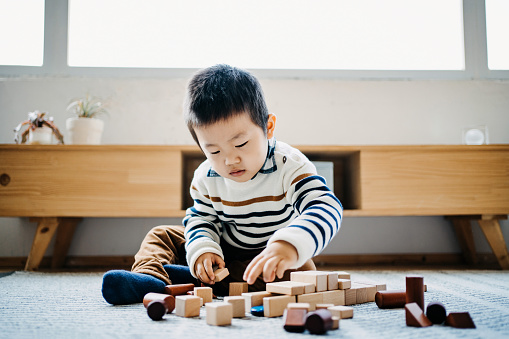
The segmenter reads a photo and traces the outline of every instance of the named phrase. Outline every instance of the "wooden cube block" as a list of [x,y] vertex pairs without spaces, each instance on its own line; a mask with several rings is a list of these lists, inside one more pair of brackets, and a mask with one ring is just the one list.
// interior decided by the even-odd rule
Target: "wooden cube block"
[[326,291],[328,284],[328,276],[327,272],[317,271],[297,271],[295,272],[291,272],[290,278],[292,282],[293,281],[309,283],[315,284],[316,292]]
[[354,283],[365,285],[372,285],[376,286],[376,291],[383,291],[387,290],[386,284],[375,281],[367,280],[359,280],[361,281],[355,280]]
[[338,279],[346,279],[351,280],[351,276],[350,273],[342,271],[338,271],[337,274],[338,272]]
[[289,303],[296,303],[296,296],[282,295],[280,296],[267,297],[263,298],[264,316],[267,317],[278,317],[283,315],[284,311]]
[[215,278],[214,281],[217,282],[222,281],[225,277],[229,275],[229,272],[227,268],[222,268],[214,271]]
[[300,308],[290,308],[284,310],[284,313],[283,317],[284,321],[284,329],[289,332],[301,333],[304,332],[305,328],[307,310]]
[[420,327],[427,327],[432,325],[432,323],[425,315],[423,311],[417,303],[414,302],[405,304],[405,317],[407,326]]
[[338,289],[340,289],[342,290],[351,288],[351,280],[347,279],[338,279]]
[[243,282],[233,282],[229,284],[229,295],[232,296],[241,296],[243,292],[244,293],[247,293],[249,285],[247,283]]
[[213,296],[213,292],[211,287],[195,287],[194,290],[194,296],[196,296],[202,298],[202,305],[207,303],[212,302]]
[[355,304],[360,304],[368,302],[368,291],[367,286],[354,283],[352,283],[352,285],[350,289],[351,290],[356,292],[356,299]]
[[353,314],[354,310],[353,307],[347,306],[332,306],[334,307],[329,307],[328,310],[333,314],[331,315],[336,316],[342,319],[353,318]]
[[282,282],[266,283],[266,291],[272,293],[290,295],[297,295],[305,293],[305,286],[310,284],[292,281],[280,281]]
[[345,305],[352,305],[356,304],[357,298],[357,293],[356,289],[347,289],[342,291],[346,292],[345,293]]
[[317,310],[320,309],[328,309],[330,307],[336,306],[333,304],[322,303],[320,304],[316,304],[316,308]]
[[345,305],[345,290],[334,290],[332,291],[327,291],[321,292],[323,297],[323,303],[329,303],[335,305]]
[[219,326],[231,325],[233,308],[232,304],[225,302],[211,302],[205,304],[206,310],[206,323],[210,325]]
[[245,301],[245,310],[246,312],[250,312],[251,308],[255,306],[259,306],[263,305],[263,298],[267,297],[274,296],[272,293],[264,291],[257,291],[259,292],[254,292],[242,293],[242,297],[244,297]]
[[[373,302],[375,301],[375,297],[377,290],[377,289],[376,285],[366,283],[362,283],[354,282],[353,285],[354,286],[364,287],[365,288],[366,296],[366,301],[363,302]],[[357,303],[362,303],[358,301],[357,301]]]
[[332,316],[332,325],[331,330],[335,330],[339,329],[340,319],[342,319],[336,316]]
[[233,317],[236,318],[241,318],[245,317],[245,312],[246,314],[245,307],[245,298],[241,296],[227,296],[229,297],[224,297],[224,301],[229,303],[232,304],[233,308]]
[[176,296],[175,299],[176,302],[175,313],[177,316],[186,317],[196,317],[200,315],[201,299],[200,297],[194,296],[184,295]]
[[314,311],[316,309],[316,305],[319,304],[323,303],[323,295],[320,291],[316,293],[305,294],[299,295],[297,297],[297,302],[302,303],[309,303],[310,305],[310,311]]
[[336,272],[328,272],[328,286],[327,288],[329,291],[338,289],[338,273]]
[[309,312],[310,308],[310,304],[308,303],[296,302],[298,303],[290,303],[287,305],[287,309],[292,308],[297,308],[304,309]]

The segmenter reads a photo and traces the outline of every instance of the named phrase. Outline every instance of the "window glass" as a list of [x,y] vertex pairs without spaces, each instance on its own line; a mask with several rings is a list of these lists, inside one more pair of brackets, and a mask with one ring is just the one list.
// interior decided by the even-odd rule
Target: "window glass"
[[486,0],[486,18],[487,40],[488,68],[494,70],[509,70],[509,0]]
[[45,4],[44,0],[0,0],[0,65],[38,66],[42,66],[43,62],[44,46],[44,12]]
[[227,63],[246,68],[271,69],[348,69],[371,70],[464,70],[464,50],[461,0],[257,0],[193,0],[179,1],[157,0],[69,0],[69,45],[68,62],[70,66],[201,68],[217,63]]

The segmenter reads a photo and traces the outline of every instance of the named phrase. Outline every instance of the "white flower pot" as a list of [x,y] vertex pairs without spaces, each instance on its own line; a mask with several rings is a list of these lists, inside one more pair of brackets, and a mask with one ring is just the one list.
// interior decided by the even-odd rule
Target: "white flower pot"
[[30,130],[28,138],[28,144],[53,144],[53,134],[52,129],[47,126],[42,126],[44,127],[39,127],[34,130]]
[[69,133],[69,144],[88,144],[97,145],[101,143],[101,138],[104,127],[104,123],[102,120],[94,118],[70,118],[66,120],[66,127]]

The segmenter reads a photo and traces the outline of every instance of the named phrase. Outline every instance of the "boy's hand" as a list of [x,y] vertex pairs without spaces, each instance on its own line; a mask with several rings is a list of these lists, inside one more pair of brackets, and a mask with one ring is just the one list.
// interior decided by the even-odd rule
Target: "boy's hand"
[[274,281],[275,277],[282,278],[285,271],[294,265],[298,259],[298,253],[294,246],[287,242],[283,241],[275,241],[266,248],[257,256],[253,259],[247,267],[242,278],[249,284],[253,284],[261,273],[263,273],[263,278],[265,282],[270,282]]
[[225,264],[222,258],[216,254],[212,253],[204,253],[196,260],[195,265],[195,272],[199,280],[207,284],[214,284],[214,280],[215,276],[214,273],[213,266],[217,266],[217,268],[224,268]]

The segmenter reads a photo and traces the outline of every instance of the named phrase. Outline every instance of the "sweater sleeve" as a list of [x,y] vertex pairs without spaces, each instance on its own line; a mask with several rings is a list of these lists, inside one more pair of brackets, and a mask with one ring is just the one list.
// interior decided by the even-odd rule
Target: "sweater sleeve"
[[291,268],[297,268],[301,266],[309,259],[323,251],[337,233],[340,227],[343,213],[343,208],[339,200],[327,186],[324,179],[316,174],[316,169],[313,164],[302,155],[289,156],[285,165],[284,184],[287,198],[298,216],[287,226],[275,232],[268,242],[270,244],[275,241],[285,241],[293,245],[298,253],[298,262]]
[[222,228],[209,196],[206,191],[205,185],[199,179],[195,172],[195,177],[191,185],[190,192],[194,202],[194,205],[186,210],[186,215],[183,220],[183,224],[185,228],[184,234],[186,241],[185,247],[186,249],[186,259],[190,269],[191,274],[196,278],[195,265],[196,261],[202,254],[210,252],[218,255],[224,259],[220,244]]

